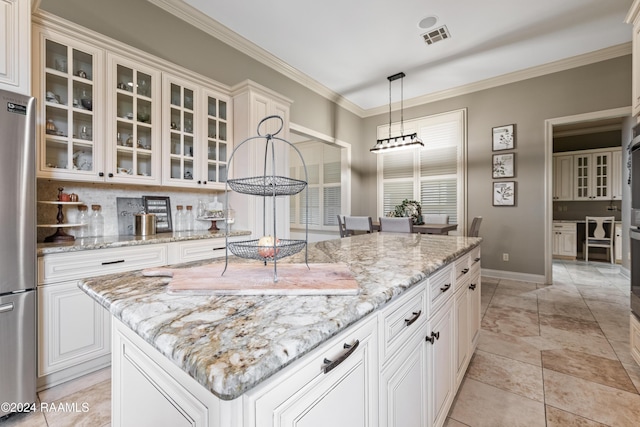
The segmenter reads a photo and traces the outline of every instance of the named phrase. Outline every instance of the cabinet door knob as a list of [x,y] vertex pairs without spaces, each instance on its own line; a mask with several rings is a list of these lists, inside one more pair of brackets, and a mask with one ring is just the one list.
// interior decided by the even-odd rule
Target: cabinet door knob
[[104,173],[103,172],[99,172],[98,175],[100,177],[104,177]]
[[327,365],[322,369],[325,374],[329,372],[335,368],[339,365],[351,355],[356,350],[359,345],[359,340],[356,340],[354,344],[350,345],[345,343],[343,346],[347,351],[340,356],[334,361],[325,358],[323,362]]
[[109,178],[113,178],[114,174],[113,176],[113,173],[109,173],[108,176]]
[[421,314],[421,310],[417,312],[413,312],[413,317],[409,318],[410,319],[405,319],[406,325],[406,326],[410,326],[412,324],[419,318]]
[[430,336],[428,336],[424,339],[432,344],[433,344],[435,340],[438,340],[440,335],[439,332],[431,332]]
[[476,284],[473,283],[469,285],[469,289],[474,290],[476,289]]

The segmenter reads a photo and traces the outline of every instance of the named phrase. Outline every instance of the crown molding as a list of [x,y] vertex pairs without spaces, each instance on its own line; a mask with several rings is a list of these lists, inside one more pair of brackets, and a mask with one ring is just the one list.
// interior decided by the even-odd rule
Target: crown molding
[[[388,105],[365,110],[263,49],[181,0],[146,0],[149,2],[239,51],[262,63],[361,118],[366,118],[388,112]],[[606,60],[632,54],[631,42],[607,48],[515,72],[410,99],[403,101],[405,109],[508,84]],[[400,109],[400,102],[392,104],[393,111]],[[640,0],[634,0],[637,4]]]
[[181,0],[147,0],[149,2],[219,40],[226,44],[258,61],[329,100],[360,117],[364,116],[365,110],[285,62],[263,49],[196,9]]
[[[461,86],[409,99],[404,101],[404,108],[410,108],[446,99],[517,82],[603,61],[632,54],[632,46],[629,42],[607,48],[530,68]],[[387,105],[366,110],[363,117],[367,117],[388,113],[389,106]],[[400,109],[400,102],[392,104],[393,111]]]

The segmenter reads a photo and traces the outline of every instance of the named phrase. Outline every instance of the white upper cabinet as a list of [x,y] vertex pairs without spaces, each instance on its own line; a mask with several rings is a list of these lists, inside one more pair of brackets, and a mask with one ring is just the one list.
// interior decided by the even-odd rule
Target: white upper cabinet
[[634,117],[640,114],[640,0],[634,0],[634,1],[626,17],[625,22],[633,25],[632,42],[632,113]]
[[16,92],[26,95],[30,95],[30,65],[31,59],[28,54],[30,46],[31,0],[0,0],[0,89]]
[[102,127],[103,121],[99,118],[103,112],[104,101],[101,74],[103,51],[68,36],[35,26],[33,63],[35,71],[33,85],[35,96],[42,101],[38,102],[39,122],[38,176],[46,178],[71,179],[82,181],[90,181],[101,180],[100,175],[103,171],[104,132]]
[[163,81],[163,183],[174,186],[203,188],[222,189],[227,176],[227,159],[229,147],[229,97],[196,83],[164,73]]
[[33,25],[34,94],[40,99],[38,123],[39,127],[38,177],[65,180],[215,189],[223,191],[228,173],[228,159],[232,146],[232,103],[228,88],[202,76],[82,28],[70,30],[69,26],[41,19],[42,23]]
[[607,148],[558,153],[553,156],[553,201],[570,201],[621,200],[622,194],[622,164],[621,147]]
[[107,92],[109,97],[107,119],[109,126],[107,146],[107,161],[105,166],[108,181],[115,182],[149,184],[159,184],[161,180],[160,160],[161,156],[161,137],[159,127],[161,120],[160,110],[161,96],[161,79],[159,71],[126,58],[108,54],[108,77]]

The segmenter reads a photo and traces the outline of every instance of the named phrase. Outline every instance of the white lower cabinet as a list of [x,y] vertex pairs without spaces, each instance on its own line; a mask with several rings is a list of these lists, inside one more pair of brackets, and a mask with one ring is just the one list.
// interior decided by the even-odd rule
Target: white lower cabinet
[[377,425],[377,389],[377,322],[374,316],[320,347],[302,361],[281,372],[247,393],[247,400],[251,408],[245,426],[256,427],[316,427],[337,426],[364,427]]
[[427,365],[429,416],[427,426],[443,426],[450,406],[455,395],[454,382],[456,357],[454,350],[455,338],[453,302],[450,298],[428,322],[427,349]]
[[411,427],[420,427],[427,426],[428,413],[427,362],[427,347],[425,343],[426,330],[426,323],[413,335],[411,340],[407,342],[405,347],[394,356],[382,370],[380,374],[380,426]]
[[113,320],[113,411],[112,422],[114,427],[125,426],[186,425],[220,427],[441,427],[445,421],[461,379],[476,346],[480,323],[480,258],[479,249],[467,257],[468,269],[457,284],[453,264],[446,266],[396,300],[337,335],[234,400],[222,400],[210,392],[118,320]]
[[38,288],[38,306],[39,320],[38,325],[39,337],[38,344],[40,356],[38,360],[38,376],[42,377],[56,373],[66,369],[73,370],[78,374],[94,367],[105,366],[109,364],[110,344],[110,314],[103,308],[78,288],[77,281],[72,280]]
[[107,366],[111,363],[110,320],[110,313],[78,287],[78,279],[151,267],[167,265],[167,244],[160,244],[118,248],[100,249],[77,252],[46,254],[38,259],[38,285],[37,289],[38,319],[37,328],[38,346],[37,389],[44,389]]
[[630,342],[631,354],[634,360],[640,365],[640,320],[638,320],[632,312],[630,315]]

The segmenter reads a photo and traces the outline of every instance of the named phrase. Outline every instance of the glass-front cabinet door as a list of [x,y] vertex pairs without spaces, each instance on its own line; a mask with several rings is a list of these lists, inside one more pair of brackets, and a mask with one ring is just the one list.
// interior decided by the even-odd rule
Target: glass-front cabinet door
[[163,184],[192,187],[202,182],[202,178],[199,174],[196,164],[198,160],[198,141],[202,140],[202,135],[198,132],[201,119],[197,106],[199,99],[198,86],[169,75],[163,75],[163,131],[164,137]]
[[227,164],[229,129],[228,121],[229,99],[209,89],[205,89],[201,84],[185,80],[164,73],[163,78],[163,183],[167,185],[200,188],[223,189],[227,174]]
[[160,159],[161,154],[160,115],[160,102],[161,98],[160,73],[153,69],[123,58],[111,54],[109,58],[107,91],[110,100],[107,117],[110,127],[107,138],[107,167],[108,181],[119,182],[158,184],[161,180]]
[[102,83],[100,73],[104,53],[100,50],[55,33],[36,28],[34,53],[34,92],[39,100],[39,136],[38,176],[48,178],[71,179],[81,181],[91,181],[102,180],[101,174],[103,163],[103,133],[101,117],[103,101],[101,94]]
[[207,133],[206,138],[207,142],[206,151],[206,180],[213,186],[217,186],[222,187],[226,181],[228,169],[228,157],[231,153],[232,148],[230,145],[230,111],[229,98],[213,92],[205,91],[205,99],[207,112],[206,123],[206,127]]

